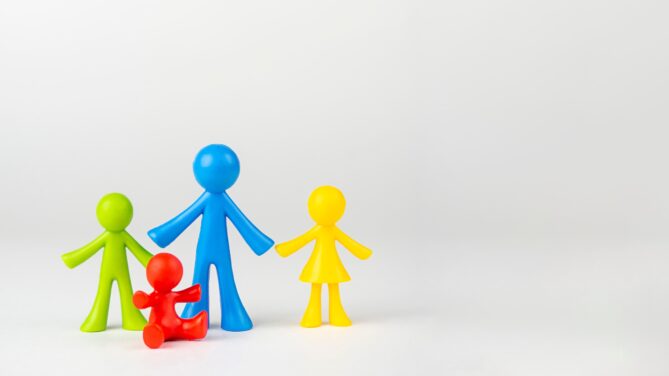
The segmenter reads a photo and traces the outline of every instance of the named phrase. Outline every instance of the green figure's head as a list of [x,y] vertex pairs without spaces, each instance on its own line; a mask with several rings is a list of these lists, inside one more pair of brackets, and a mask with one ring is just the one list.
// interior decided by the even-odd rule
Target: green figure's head
[[109,193],[101,198],[97,206],[96,213],[99,223],[107,230],[113,232],[118,232],[124,230],[131,222],[133,215],[133,208],[129,199],[121,193]]

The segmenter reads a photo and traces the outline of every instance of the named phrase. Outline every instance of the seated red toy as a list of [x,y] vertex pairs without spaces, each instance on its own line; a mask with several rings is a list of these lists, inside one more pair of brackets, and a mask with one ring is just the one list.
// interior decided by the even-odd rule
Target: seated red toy
[[147,279],[155,291],[150,294],[138,290],[133,296],[133,303],[138,309],[152,308],[149,320],[143,331],[143,338],[146,345],[151,348],[159,348],[166,340],[184,339],[191,340],[204,338],[208,329],[207,311],[202,311],[194,317],[189,319],[184,319],[178,316],[175,310],[175,303],[199,301],[201,296],[200,284],[195,285],[181,291],[171,291],[181,280],[183,272],[182,264],[176,257],[168,253],[159,253],[151,258],[146,269]]

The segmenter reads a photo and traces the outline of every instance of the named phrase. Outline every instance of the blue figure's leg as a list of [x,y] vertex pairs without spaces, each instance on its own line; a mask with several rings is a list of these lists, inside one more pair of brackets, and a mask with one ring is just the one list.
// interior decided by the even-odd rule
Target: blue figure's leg
[[215,265],[218,277],[221,307],[221,328],[228,331],[244,331],[249,330],[254,326],[242,303],[235,284],[231,266],[229,262],[219,262]]
[[196,261],[194,270],[193,285],[199,284],[201,289],[201,299],[197,302],[187,303],[182,314],[182,317],[187,318],[191,318],[203,311],[207,311],[207,317],[210,317],[209,312],[209,280],[210,262],[203,262],[196,257]]

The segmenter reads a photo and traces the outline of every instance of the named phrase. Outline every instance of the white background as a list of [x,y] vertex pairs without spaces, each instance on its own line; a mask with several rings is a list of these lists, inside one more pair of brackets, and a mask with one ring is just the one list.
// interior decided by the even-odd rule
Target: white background
[[[5,1],[0,1],[0,251],[0,331],[0,374],[248,374],[269,372],[278,374],[619,375],[665,375],[669,373],[669,234],[669,179],[667,175],[669,128],[669,4],[664,1],[273,1]],[[190,171],[194,154],[208,143],[225,143],[238,152],[242,174],[229,193],[243,211],[275,241],[286,241],[310,228],[305,202],[312,188],[329,183],[342,189],[349,203],[340,227],[376,252],[364,263],[342,250],[342,259],[354,279],[341,287],[344,304],[355,325],[349,328],[303,329],[297,325],[308,298],[308,286],[296,280],[311,248],[283,260],[272,251],[257,258],[231,228],[233,261],[240,293],[257,327],[246,333],[227,333],[213,325],[206,341],[170,343],[157,352],[145,348],[138,333],[121,331],[117,293],[112,294],[111,330],[94,335],[77,331],[94,298],[100,255],[72,271],[63,266],[58,255],[87,243],[102,231],[93,214],[98,198],[110,191],[124,192],[135,203],[135,217],[128,230],[152,252],[158,251],[145,234],[189,205],[201,193]],[[182,287],[190,282],[198,224],[167,249],[181,258],[186,270]],[[134,288],[148,289],[140,265],[131,259]]]

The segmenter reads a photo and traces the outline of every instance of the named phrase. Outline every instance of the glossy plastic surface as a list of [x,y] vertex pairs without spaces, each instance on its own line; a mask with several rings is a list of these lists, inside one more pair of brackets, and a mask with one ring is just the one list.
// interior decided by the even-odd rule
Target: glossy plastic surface
[[176,257],[168,253],[158,253],[148,263],[146,271],[147,278],[154,290],[150,295],[138,290],[133,297],[133,303],[139,309],[152,308],[149,320],[143,331],[143,338],[146,345],[151,348],[159,348],[165,341],[181,339],[190,340],[205,338],[208,327],[207,312],[201,312],[192,318],[183,319],[177,315],[174,307],[176,303],[187,302],[197,302],[201,297],[200,285],[195,285],[181,291],[171,291],[181,280],[183,273],[182,264]]
[[142,265],[146,266],[152,255],[137,242],[125,229],[130,224],[133,214],[133,207],[127,197],[119,193],[111,193],[106,195],[99,201],[96,212],[99,223],[107,230],[90,243],[78,249],[60,256],[64,263],[70,268],[74,268],[88,259],[104,247],[98,290],[92,309],[80,329],[85,332],[98,332],[106,329],[112,284],[115,280],[119,289],[122,314],[122,327],[127,330],[141,330],[146,323],[145,319],[132,303],[132,289],[126,253],[126,247],[135,256]]
[[238,157],[230,148],[224,145],[209,145],[198,153],[193,164],[195,178],[205,191],[191,206],[166,223],[149,231],[149,235],[157,245],[164,248],[173,241],[202,214],[201,227],[197,246],[193,280],[193,284],[199,284],[202,289],[202,300],[187,304],[182,315],[186,317],[192,317],[203,311],[209,311],[209,273],[211,265],[215,265],[218,278],[222,316],[221,327],[229,331],[242,331],[251,329],[253,324],[240,299],[233,276],[227,230],[227,218],[233,224],[253,251],[258,255],[262,255],[273,246],[273,241],[251,223],[225,192],[237,180],[240,170]]
[[346,203],[344,196],[337,188],[330,186],[322,186],[313,191],[308,201],[309,214],[316,223],[314,227],[304,234],[292,240],[277,245],[276,250],[279,255],[286,257],[297,251],[312,241],[317,240],[314,249],[300,276],[300,280],[312,284],[312,290],[308,306],[301,322],[303,327],[316,327],[321,325],[321,296],[322,284],[328,284],[329,296],[329,308],[330,324],[337,326],[347,326],[352,325],[342,306],[338,283],[350,281],[350,277],[345,269],[338,255],[335,244],[336,240],[359,259],[366,259],[371,256],[372,251],[354,240],[336,227],[336,223],[343,215]]

